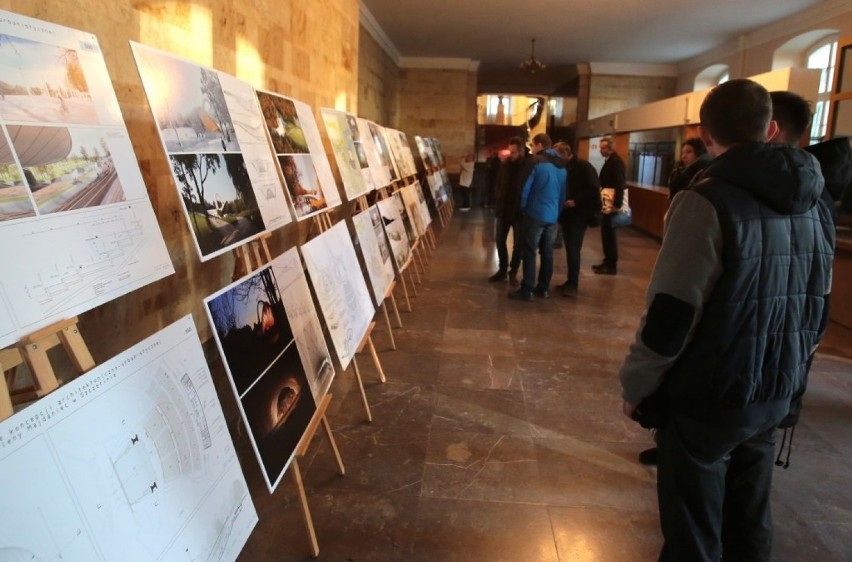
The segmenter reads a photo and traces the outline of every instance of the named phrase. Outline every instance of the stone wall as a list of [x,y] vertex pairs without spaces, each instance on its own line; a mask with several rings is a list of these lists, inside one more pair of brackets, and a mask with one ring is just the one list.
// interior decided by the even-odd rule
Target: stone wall
[[397,128],[398,118],[399,84],[400,83],[398,66],[375,39],[361,26],[359,34],[358,78],[358,115],[382,125]]
[[407,134],[414,151],[414,135],[434,137],[440,141],[449,172],[458,172],[460,160],[468,153],[474,152],[475,146],[477,78],[475,72],[460,70],[404,68],[400,70],[399,117],[399,129]]
[[655,101],[671,97],[675,94],[676,78],[670,77],[596,75],[591,75],[589,82],[589,99],[588,118],[591,119],[626,109],[640,106]]
[[[203,307],[203,298],[230,283],[235,259],[228,253],[201,264],[199,261],[128,43],[129,39],[241,77],[256,87],[281,93],[311,104],[318,119],[321,105],[357,112],[357,84],[359,9],[357,0],[328,0],[320,2],[302,2],[294,0],[258,0],[250,3],[233,0],[160,1],[148,0],[0,0],[2,9],[93,33],[99,40],[144,179],[177,273],[82,315],[79,324],[97,362],[101,362],[188,313],[192,313],[203,342],[212,336]],[[273,256],[306,237],[308,225],[294,223],[274,232],[270,245]]]

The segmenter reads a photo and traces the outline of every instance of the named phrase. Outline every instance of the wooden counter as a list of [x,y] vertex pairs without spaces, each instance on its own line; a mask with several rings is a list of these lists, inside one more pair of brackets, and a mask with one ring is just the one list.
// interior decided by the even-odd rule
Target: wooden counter
[[627,183],[629,204],[632,210],[633,222],[633,227],[658,239],[662,239],[664,218],[669,206],[668,193],[669,188],[629,182]]

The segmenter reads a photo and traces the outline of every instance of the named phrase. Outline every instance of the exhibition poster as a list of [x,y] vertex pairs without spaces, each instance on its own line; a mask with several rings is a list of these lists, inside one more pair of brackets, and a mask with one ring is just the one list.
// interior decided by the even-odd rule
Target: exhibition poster
[[291,221],[290,212],[263,129],[263,122],[254,91],[249,85],[231,76],[172,55],[131,41],[131,46],[150,108],[156,122],[183,210],[201,260],[206,261],[254,239],[264,231],[281,227]]
[[341,221],[328,230],[304,244],[301,248],[311,282],[342,369],[346,369],[356,352],[357,348],[367,332],[375,311],[345,222]]
[[132,561],[169,560],[235,561],[258,520],[193,322],[189,315],[63,386],[0,423],[0,499],[5,515],[0,530],[0,557],[4,560]]
[[413,219],[404,201],[402,190],[400,190],[393,193],[394,194],[390,197],[395,203],[400,217],[404,226],[410,244],[413,246],[420,236],[420,233],[416,227]]
[[406,228],[400,215],[398,204],[396,198],[390,197],[380,201],[376,205],[382,217],[382,222],[394,259],[395,270],[397,274],[401,273],[411,255],[409,238],[406,232]]
[[0,317],[0,347],[5,347],[49,324],[84,312],[173,273],[174,270],[148,196],[99,45],[95,35],[0,10],[0,210]]
[[375,190],[375,185],[361,138],[356,118],[348,113],[327,108],[321,108],[321,114],[343,184],[347,200],[352,201]]
[[391,254],[382,225],[382,219],[378,209],[375,205],[353,217],[353,221],[358,239],[359,245],[366,267],[376,305],[380,307],[394,278],[394,272]]
[[297,220],[305,219],[325,210],[340,205],[341,201],[329,162],[323,147],[318,128],[311,108],[305,103],[271,92],[257,91],[257,96],[269,139],[291,200],[293,204]]
[[383,155],[377,145],[371,129],[371,122],[362,118],[357,118],[357,123],[361,139],[368,162],[370,172],[372,176],[374,185],[378,188],[386,187],[392,182],[388,168],[389,164],[389,160],[383,160]]
[[418,237],[425,235],[427,227],[431,221],[425,202],[419,182],[415,180],[415,183],[403,187],[400,191],[406,210],[413,225]]
[[[274,491],[294,456],[297,446],[317,409],[314,395],[288,315],[283,285],[274,266],[270,263],[205,299],[208,316],[235,396],[263,474],[270,492]],[[320,367],[309,375],[329,380],[334,372]]]

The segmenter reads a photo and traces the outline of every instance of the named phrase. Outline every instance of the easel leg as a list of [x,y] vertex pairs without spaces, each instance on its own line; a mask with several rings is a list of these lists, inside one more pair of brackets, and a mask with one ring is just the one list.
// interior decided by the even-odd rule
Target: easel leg
[[353,368],[366,412],[368,421],[372,423],[372,417],[369,405],[361,377],[357,362],[357,359],[353,356],[352,360]]
[[401,280],[406,304],[408,312],[412,312],[412,308],[410,302],[404,275],[404,270],[400,275],[400,280]]
[[323,415],[322,420],[321,420],[326,433],[329,444],[332,450],[337,461],[340,472],[341,475],[345,475],[345,468],[330,426],[327,420],[327,416]]
[[416,297],[418,296],[415,283],[413,274],[411,271],[412,267],[405,268],[409,275],[409,281],[411,282],[413,295]]
[[311,552],[311,556],[315,558],[319,555],[319,548],[310,510],[308,505],[304,487],[298,463],[298,459],[294,458],[291,465],[290,470],[293,475],[300,501],[303,519],[309,539]]
[[384,300],[381,306],[383,312],[387,327],[392,349],[396,351],[396,347],[391,324],[387,309],[387,302],[388,301]]
[[367,340],[370,350],[371,355],[380,377],[381,382],[384,383],[386,382],[386,378],[383,371],[380,361],[373,343],[370,335]]
[[398,328],[402,328],[403,326],[394,294],[391,292],[389,297],[394,310]]
[[[419,245],[413,249],[413,255],[414,273],[417,279],[417,284],[422,284],[422,280],[420,274],[420,270],[422,269],[422,265],[420,261],[420,256]],[[411,284],[414,284],[413,280]],[[425,269],[424,272],[425,275]]]

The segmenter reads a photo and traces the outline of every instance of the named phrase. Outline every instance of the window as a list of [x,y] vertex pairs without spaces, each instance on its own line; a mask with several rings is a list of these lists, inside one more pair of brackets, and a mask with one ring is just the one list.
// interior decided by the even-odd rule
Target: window
[[717,85],[721,84],[725,82],[729,81],[730,77],[729,71],[727,70],[721,74],[718,78]]
[[719,84],[729,80],[730,76],[730,71],[728,65],[720,64],[716,64],[707,67],[696,75],[693,87],[693,91],[699,91],[712,88]]
[[821,70],[818,100],[814,109],[810,140],[811,144],[822,141],[826,133],[830,97],[832,89],[837,49],[837,39],[831,39],[815,46],[807,55],[807,68]]

